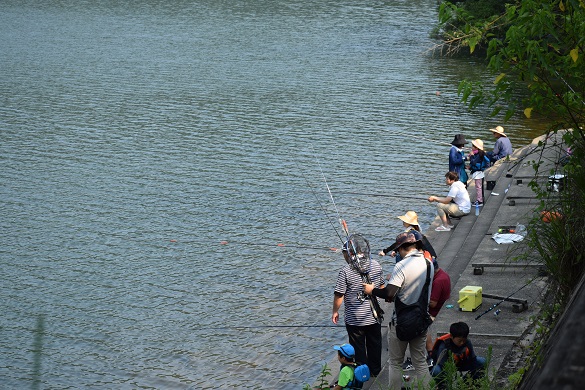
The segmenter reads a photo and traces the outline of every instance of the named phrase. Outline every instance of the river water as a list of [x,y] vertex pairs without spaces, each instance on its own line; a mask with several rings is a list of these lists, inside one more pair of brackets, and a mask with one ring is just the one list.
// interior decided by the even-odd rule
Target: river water
[[[430,33],[438,17],[435,0],[359,1],[210,0],[206,1],[4,1],[0,12],[0,193],[2,202],[0,248],[0,380],[4,389],[39,388],[298,389],[316,378],[322,365],[335,356],[331,346],[346,339],[345,329],[329,327],[333,289],[338,269],[344,265],[340,254],[330,249],[340,245],[337,209],[352,231],[365,233],[375,250],[387,245],[402,227],[395,217],[410,209],[418,211],[423,230],[434,220],[434,208],[420,198],[443,191],[449,144],[457,132],[493,145],[490,128],[500,123],[481,111],[469,113],[457,98],[457,82],[466,77],[490,80],[482,65],[471,60],[432,57]],[[516,147],[544,132],[541,124],[514,117],[505,127]]]

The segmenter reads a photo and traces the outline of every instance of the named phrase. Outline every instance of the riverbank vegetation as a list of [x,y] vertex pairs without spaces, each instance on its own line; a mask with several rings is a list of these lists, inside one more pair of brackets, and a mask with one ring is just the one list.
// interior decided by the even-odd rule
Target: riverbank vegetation
[[[489,71],[494,74],[493,85],[483,85],[472,80],[461,80],[458,92],[471,109],[480,107],[487,108],[493,116],[502,115],[505,120],[519,113],[529,118],[541,118],[551,123],[550,133],[562,132],[566,148],[559,154],[556,170],[541,173],[539,164],[534,164],[535,176],[561,174],[565,175],[559,188],[538,184],[534,179],[531,185],[541,202],[528,227],[528,244],[541,258],[550,277],[553,299],[544,317],[539,319],[542,336],[534,350],[539,351],[575,288],[581,283],[585,264],[585,161],[585,135],[583,128],[585,117],[585,2],[581,0],[522,0],[506,4],[500,1],[490,0],[484,2],[472,0],[459,3],[442,2],[440,6],[440,32],[443,42],[439,52],[448,55],[460,54],[465,51],[473,55],[485,56]],[[512,388],[521,384],[526,367],[517,371]],[[532,366],[542,363],[534,357]]]

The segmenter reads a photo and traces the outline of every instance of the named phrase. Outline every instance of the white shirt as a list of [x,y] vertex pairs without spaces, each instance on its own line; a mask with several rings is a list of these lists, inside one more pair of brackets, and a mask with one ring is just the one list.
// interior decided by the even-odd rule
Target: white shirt
[[471,203],[469,195],[465,186],[461,181],[455,181],[450,187],[449,194],[448,192],[447,196],[452,198],[459,208],[463,213],[469,213],[471,209]]

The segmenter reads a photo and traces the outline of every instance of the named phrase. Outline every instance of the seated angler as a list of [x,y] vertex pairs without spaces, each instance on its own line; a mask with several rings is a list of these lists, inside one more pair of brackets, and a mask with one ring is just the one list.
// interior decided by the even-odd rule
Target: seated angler
[[477,380],[485,375],[486,358],[476,356],[471,342],[468,338],[469,332],[469,326],[464,322],[458,322],[450,325],[450,333],[444,335],[438,338],[433,346],[432,356],[436,363],[431,370],[431,374],[438,385],[439,389],[446,388],[445,379],[444,368],[450,357],[452,357],[457,371],[467,371],[473,380]]
[[493,162],[502,159],[512,154],[513,150],[511,142],[507,136],[504,132],[504,128],[501,126],[497,126],[496,128],[490,129],[496,139],[493,151],[487,152],[486,154],[492,163]]
[[437,231],[450,231],[454,226],[451,224],[450,217],[461,217],[469,214],[471,209],[471,204],[469,194],[463,183],[459,181],[459,176],[454,172],[448,172],[445,176],[445,182],[450,188],[448,193],[445,197],[431,196],[428,199],[429,202],[437,202],[437,213],[441,220],[442,224],[435,229]]

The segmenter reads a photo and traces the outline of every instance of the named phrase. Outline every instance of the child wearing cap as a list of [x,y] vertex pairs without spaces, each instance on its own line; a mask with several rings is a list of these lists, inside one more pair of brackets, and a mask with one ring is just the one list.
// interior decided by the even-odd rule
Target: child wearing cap
[[356,366],[355,359],[355,351],[353,347],[349,344],[345,344],[338,346],[334,346],[333,348],[338,351],[338,359],[342,367],[339,374],[337,383],[333,389],[338,390],[346,389],[352,382],[354,378],[354,370]]
[[484,150],[483,141],[480,139],[476,139],[472,141],[472,151],[469,156],[469,166],[471,173],[471,178],[475,180],[476,196],[476,200],[473,206],[483,206],[484,192],[483,193],[484,171],[491,163]]

